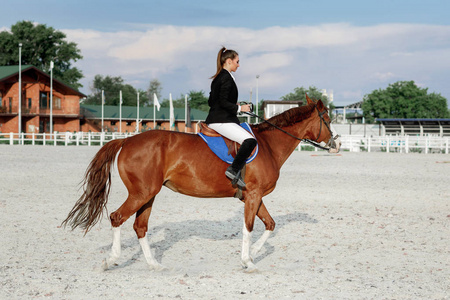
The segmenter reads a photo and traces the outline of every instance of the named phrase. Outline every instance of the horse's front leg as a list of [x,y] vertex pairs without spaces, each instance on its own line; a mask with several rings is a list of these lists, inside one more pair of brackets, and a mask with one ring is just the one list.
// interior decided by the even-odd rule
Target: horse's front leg
[[[245,197],[244,219],[243,230],[243,237],[241,259],[241,263],[243,268],[248,272],[252,272],[257,270],[256,264],[255,266],[250,255],[251,238],[254,224],[255,217],[261,203],[261,198],[256,198]],[[256,201],[255,199],[260,199]]]
[[261,200],[261,204],[258,210],[257,215],[265,225],[265,229],[266,229],[262,236],[251,246],[251,250],[250,254],[252,259],[253,259],[257,256],[256,255],[261,249],[264,244],[270,236],[273,231],[275,227],[275,223],[274,221],[267,210],[267,209],[262,201]]

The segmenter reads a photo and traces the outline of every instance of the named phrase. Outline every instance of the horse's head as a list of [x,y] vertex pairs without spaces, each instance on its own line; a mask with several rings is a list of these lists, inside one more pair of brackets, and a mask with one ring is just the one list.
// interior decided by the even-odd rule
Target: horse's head
[[341,143],[339,139],[339,135],[333,135],[333,129],[330,118],[328,114],[328,110],[327,108],[320,99],[318,101],[314,101],[306,95],[306,99],[308,104],[314,104],[317,110],[320,121],[319,125],[315,126],[314,132],[316,137],[314,141],[325,145],[328,149],[328,153],[338,153],[341,145]]

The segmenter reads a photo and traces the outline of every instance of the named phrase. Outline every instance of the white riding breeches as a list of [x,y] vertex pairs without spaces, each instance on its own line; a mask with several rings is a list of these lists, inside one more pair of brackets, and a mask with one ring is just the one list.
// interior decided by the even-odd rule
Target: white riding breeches
[[244,140],[249,139],[256,139],[250,133],[239,125],[235,123],[212,123],[207,125],[209,127],[225,137],[240,144],[242,144]]

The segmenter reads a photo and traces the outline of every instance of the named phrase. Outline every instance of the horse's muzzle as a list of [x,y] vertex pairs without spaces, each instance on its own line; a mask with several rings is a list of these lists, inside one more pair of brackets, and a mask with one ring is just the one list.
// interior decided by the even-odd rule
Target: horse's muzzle
[[341,143],[340,139],[338,138],[341,136],[337,135],[335,137],[330,139],[328,143],[329,148],[328,152],[331,153],[338,153],[340,151]]

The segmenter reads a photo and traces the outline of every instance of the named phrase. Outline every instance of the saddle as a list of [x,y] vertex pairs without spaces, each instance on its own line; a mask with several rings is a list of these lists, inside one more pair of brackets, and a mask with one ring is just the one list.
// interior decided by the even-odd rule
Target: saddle
[[[213,152],[220,158],[224,161],[230,164],[233,162],[233,158],[236,156],[238,149],[239,151],[240,144],[224,137],[211,128],[204,122],[199,122],[199,126],[200,130],[198,134],[208,145]],[[258,145],[252,152],[250,156],[247,160],[247,163],[251,162],[256,156],[258,152]],[[247,123],[241,123],[241,128],[242,127],[248,131],[253,135],[250,125]]]

